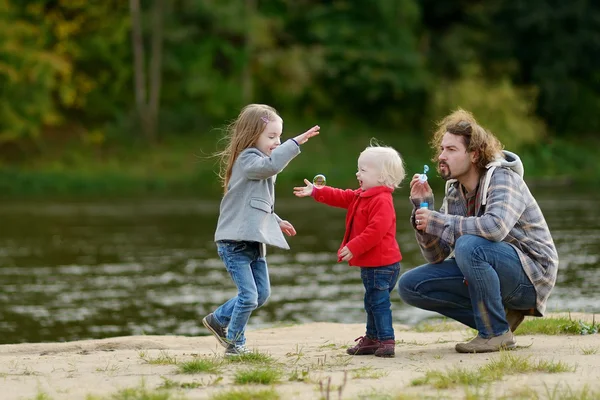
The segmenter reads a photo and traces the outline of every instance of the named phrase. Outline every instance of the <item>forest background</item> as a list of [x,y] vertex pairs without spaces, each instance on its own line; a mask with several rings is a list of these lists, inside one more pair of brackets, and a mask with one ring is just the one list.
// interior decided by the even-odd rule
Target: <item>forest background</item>
[[472,111],[481,124],[496,134],[509,150],[519,153],[525,164],[526,178],[530,183],[590,185],[600,183],[600,163],[596,162],[600,128],[600,2],[585,0],[471,0],[329,0],[0,0],[0,196],[73,196],[170,194],[219,195],[216,159],[209,156],[221,147],[222,127],[236,117],[243,105],[256,101],[274,106],[284,118],[284,136],[291,137],[319,123],[323,133],[304,147],[303,152],[278,178],[278,185],[292,186],[318,173],[326,174],[329,184],[340,187],[355,186],[356,157],[372,137],[399,150],[405,159],[409,176],[432,162],[428,144],[436,121],[458,107]]

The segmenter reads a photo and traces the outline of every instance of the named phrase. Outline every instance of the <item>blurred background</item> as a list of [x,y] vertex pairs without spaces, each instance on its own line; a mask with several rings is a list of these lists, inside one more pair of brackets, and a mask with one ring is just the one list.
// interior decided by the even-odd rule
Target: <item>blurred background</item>
[[[512,151],[520,155],[525,165],[525,177],[546,215],[561,257],[561,273],[548,310],[600,311],[598,269],[600,226],[599,196],[600,168],[596,155],[600,140],[600,3],[586,0],[488,1],[377,0],[262,0],[0,0],[0,317],[0,342],[51,341],[133,334],[206,334],[199,319],[235,292],[212,243],[221,191],[212,154],[222,147],[222,127],[236,117],[243,105],[253,102],[273,105],[284,119],[284,137],[291,137],[319,123],[322,135],[312,140],[277,179],[277,212],[295,225],[299,235],[289,241],[293,250],[270,252],[273,299],[251,319],[252,326],[306,321],[363,322],[362,288],[357,271],[335,261],[335,252],[342,237],[344,212],[291,197],[292,187],[322,172],[331,186],[355,187],[356,158],[372,137],[401,151],[409,176],[432,164],[428,142],[437,120],[459,107],[469,110]],[[423,263],[408,222],[409,208],[407,187],[397,190],[398,236],[406,270]],[[395,322],[415,323],[431,315],[404,306],[395,294]],[[440,201],[442,182],[431,170],[430,179]]]

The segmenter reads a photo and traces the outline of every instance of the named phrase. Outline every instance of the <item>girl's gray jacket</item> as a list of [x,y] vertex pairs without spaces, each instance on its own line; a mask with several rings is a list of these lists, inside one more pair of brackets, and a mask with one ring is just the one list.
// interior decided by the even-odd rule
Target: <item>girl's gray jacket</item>
[[281,248],[290,249],[279,226],[281,219],[274,212],[274,205],[275,195],[274,186],[276,175],[282,171],[292,159],[300,153],[299,147],[291,138],[273,150],[270,157],[253,147],[241,152],[234,164],[231,177],[225,194],[220,205],[220,211],[214,240],[252,241],[275,246]]

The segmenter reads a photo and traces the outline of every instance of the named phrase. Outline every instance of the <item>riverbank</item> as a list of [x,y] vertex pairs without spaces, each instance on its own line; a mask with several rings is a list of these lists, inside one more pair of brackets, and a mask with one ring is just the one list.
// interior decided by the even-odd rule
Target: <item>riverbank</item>
[[[85,146],[79,143],[46,145],[42,153],[0,164],[0,196],[14,198],[59,196],[70,197],[157,195],[165,194],[219,196],[221,189],[216,175],[218,160],[211,156],[219,147],[220,131],[214,130],[204,135],[174,136],[154,146],[137,143],[104,145],[100,147]],[[435,175],[429,147],[423,135],[386,132],[375,134],[364,128],[342,128],[324,125],[320,136],[303,146],[303,151],[278,177],[278,186],[290,188],[319,173],[326,175],[328,184],[339,187],[351,187],[356,184],[354,174],[357,156],[374,136],[383,144],[392,146],[402,153],[408,176],[422,171],[424,163],[430,165],[431,184],[438,190],[444,185]],[[600,183],[600,171],[595,160],[595,149],[599,143],[554,140],[550,143],[539,144],[517,151],[525,164],[525,179],[532,186],[576,186]],[[292,133],[299,129],[289,128]]]
[[[0,380],[3,390],[3,399],[199,399],[255,398],[260,399],[367,399],[469,398],[473,399],[520,398],[532,399],[561,398],[587,399],[600,397],[600,334],[554,336],[534,334],[517,335],[518,348],[514,351],[488,354],[459,354],[454,351],[454,344],[468,339],[474,332],[456,323],[443,322],[418,331],[408,326],[396,325],[396,358],[383,359],[370,356],[347,356],[344,349],[364,332],[364,324],[313,323],[248,331],[248,344],[260,357],[232,362],[222,359],[222,349],[213,337],[153,336],[137,336],[58,343],[0,345]],[[239,384],[241,374],[257,369],[263,372],[266,384]],[[571,314],[571,318],[592,322],[593,316]],[[217,366],[202,373],[200,368],[190,369],[190,365]],[[276,378],[271,382],[267,378],[269,369],[275,371]],[[258,397],[243,396],[261,391]]]

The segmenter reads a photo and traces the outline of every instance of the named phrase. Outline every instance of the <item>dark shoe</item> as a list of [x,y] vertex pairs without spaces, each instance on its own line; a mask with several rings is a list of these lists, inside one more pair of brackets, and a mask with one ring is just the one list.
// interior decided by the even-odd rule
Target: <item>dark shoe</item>
[[511,332],[515,332],[519,325],[523,322],[525,315],[519,310],[513,310],[510,309],[506,310],[506,318],[508,323],[510,327]]
[[513,349],[517,346],[512,333],[513,332],[509,331],[501,335],[490,338],[484,338],[477,336],[469,342],[457,344],[455,348],[458,353],[479,353],[496,352],[502,350],[508,350]]
[[211,313],[202,319],[203,325],[211,332],[222,346],[227,348],[231,344],[227,341],[226,334],[226,329],[217,323],[216,319],[212,313]]
[[380,344],[379,348],[375,351],[374,355],[377,357],[384,357],[388,358],[395,357],[395,342],[394,338],[389,340],[385,340],[380,342]]
[[381,343],[377,340],[372,339],[366,336],[362,336],[354,340],[359,341],[358,344],[353,347],[347,349],[347,354],[352,355],[369,355],[374,354],[379,347]]
[[250,354],[253,352],[244,345],[242,345],[228,344],[228,345],[225,351],[225,357],[237,357],[245,355]]

